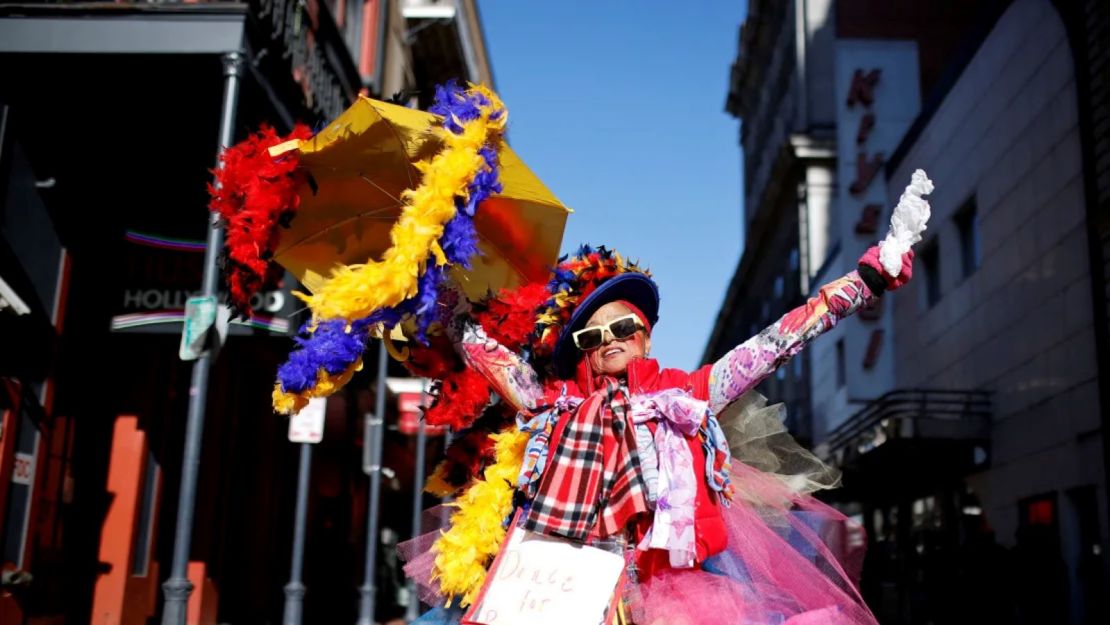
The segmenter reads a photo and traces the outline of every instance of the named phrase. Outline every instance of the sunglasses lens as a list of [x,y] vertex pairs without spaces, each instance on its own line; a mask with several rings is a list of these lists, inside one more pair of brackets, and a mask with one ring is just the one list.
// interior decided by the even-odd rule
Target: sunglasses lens
[[589,350],[594,349],[600,346],[602,342],[602,332],[601,328],[589,328],[574,335],[575,343],[580,350]]
[[615,320],[610,326],[610,330],[614,338],[619,340],[628,338],[635,334],[639,328],[635,319],[629,318]]

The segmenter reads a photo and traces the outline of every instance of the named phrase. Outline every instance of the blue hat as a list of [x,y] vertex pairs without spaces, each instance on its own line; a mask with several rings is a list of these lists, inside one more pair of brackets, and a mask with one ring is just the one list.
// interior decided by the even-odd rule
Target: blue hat
[[659,298],[658,289],[648,272],[633,263],[628,263],[617,253],[602,247],[595,249],[583,245],[574,257],[564,258],[554,270],[553,277],[547,286],[550,297],[539,316],[535,349],[537,356],[543,358],[545,353],[551,357],[555,375],[562,379],[573,378],[581,353],[574,344],[572,334],[583,327],[590,317],[605,304],[616,301],[627,301],[642,312],[648,325],[653,327],[658,321]]

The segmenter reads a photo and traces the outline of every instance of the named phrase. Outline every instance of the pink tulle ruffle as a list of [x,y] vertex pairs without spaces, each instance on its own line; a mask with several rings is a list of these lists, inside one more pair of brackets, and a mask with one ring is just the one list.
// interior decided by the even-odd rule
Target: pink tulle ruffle
[[400,557],[406,562],[403,568],[407,578],[415,581],[419,598],[423,603],[434,606],[446,605],[446,599],[440,590],[439,584],[432,581],[436,554],[432,548],[435,542],[448,525],[449,517],[453,509],[441,504],[425,510],[422,516],[421,527],[423,533],[398,545]]
[[728,549],[706,560],[701,570],[665,570],[629,589],[628,598],[634,621],[640,625],[694,625],[704,623],[742,623],[746,625],[874,624],[878,623],[861,598],[857,585],[865,544],[862,528],[834,509],[812,497],[796,493],[781,478],[761,472],[739,462],[734,462],[732,480],[737,486],[737,498],[723,513],[728,531]]
[[[733,461],[732,479],[737,491],[732,505],[723,511],[728,533],[728,549],[707,559],[699,570],[666,569],[639,583],[625,585],[625,602],[636,625],[692,625],[724,623],[750,625],[878,625],[857,591],[865,544],[863,529],[835,509],[791,487],[789,480]],[[417,582],[421,599],[431,605],[444,605],[447,601],[431,578],[435,555],[430,549],[447,517],[442,506],[427,511],[423,528],[434,530],[400,545],[407,575]]]

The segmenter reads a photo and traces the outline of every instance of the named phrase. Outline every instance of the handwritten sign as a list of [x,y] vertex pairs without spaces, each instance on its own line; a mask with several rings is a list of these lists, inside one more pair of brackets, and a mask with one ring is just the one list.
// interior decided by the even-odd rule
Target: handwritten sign
[[624,557],[600,549],[521,530],[514,525],[488,576],[482,593],[462,622],[469,625],[565,625],[569,623],[585,625],[600,625],[604,622],[618,587],[624,567]]

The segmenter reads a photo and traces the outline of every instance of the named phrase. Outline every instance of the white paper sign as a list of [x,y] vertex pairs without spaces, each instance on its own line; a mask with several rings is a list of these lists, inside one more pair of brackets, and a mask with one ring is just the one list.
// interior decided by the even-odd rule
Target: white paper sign
[[291,442],[298,443],[319,443],[323,437],[326,408],[326,398],[312,398],[304,408],[290,419],[288,437]]
[[12,483],[29,486],[33,484],[35,460],[35,455],[19,452],[14,453],[14,463],[11,481]]
[[483,595],[462,622],[483,625],[601,625],[612,602],[624,567],[624,557],[599,549],[513,528],[487,580]]

